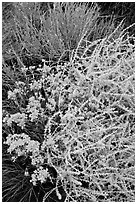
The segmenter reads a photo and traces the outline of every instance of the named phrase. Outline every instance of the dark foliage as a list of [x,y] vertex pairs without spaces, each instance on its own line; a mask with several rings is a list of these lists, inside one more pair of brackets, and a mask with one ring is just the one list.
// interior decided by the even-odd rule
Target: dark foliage
[[[119,22],[123,20],[124,18],[125,27],[127,27],[134,23],[135,23],[135,2],[98,2],[98,4],[100,7],[100,11],[101,15],[114,15],[116,19],[117,22]],[[132,34],[134,31],[133,29]]]

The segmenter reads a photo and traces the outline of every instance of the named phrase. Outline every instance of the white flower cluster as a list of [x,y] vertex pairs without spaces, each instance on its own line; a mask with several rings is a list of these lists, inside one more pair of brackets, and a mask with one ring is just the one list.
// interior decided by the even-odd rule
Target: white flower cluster
[[8,99],[10,99],[15,100],[16,98],[16,94],[21,92],[21,91],[20,87],[19,89],[14,89],[14,91],[13,92],[9,90],[8,93]]
[[31,159],[31,164],[35,166],[38,166],[43,164],[44,162],[44,156],[41,154],[40,149],[40,143],[38,141],[30,140],[30,141],[26,147],[27,151],[27,152],[31,152],[32,153],[30,157]]
[[25,83],[21,81],[17,81],[16,84],[17,86],[24,87],[25,85]]
[[7,141],[3,143],[9,145],[9,147],[6,151],[15,156],[12,156],[13,161],[14,161],[20,156],[28,156],[28,152],[29,154],[31,159],[31,163],[32,165],[37,167],[37,168],[33,173],[31,176],[32,178],[33,179],[29,182],[32,182],[34,186],[35,184],[36,186],[36,182],[39,181],[42,183],[45,182],[48,176],[50,177],[50,174],[48,173],[48,169],[45,169],[41,166],[44,162],[44,158],[46,157],[42,156],[42,155],[40,151],[40,143],[37,141],[31,140],[29,136],[27,134],[23,133],[21,134],[17,134],[11,135],[10,133],[7,137]]
[[26,155],[26,145],[29,144],[30,140],[30,138],[27,134],[23,133],[21,134],[13,134],[15,135],[9,134],[7,137],[6,143],[5,141],[4,143],[8,145],[9,145],[9,147],[7,151],[11,154],[13,152],[15,152],[15,154],[17,157],[22,155]]
[[38,166],[44,163],[44,156],[42,156],[39,150],[37,151],[34,150],[32,156],[30,156],[32,165],[37,166]]
[[36,185],[36,182],[39,181],[42,183],[46,182],[48,176],[49,178],[50,176],[50,175],[48,171],[48,169],[45,169],[41,166],[40,165],[37,169],[37,171],[36,169],[32,175],[31,174],[32,179],[29,181],[33,183],[33,185]]
[[27,134],[23,133],[21,134],[17,134],[11,135],[10,133],[7,137],[6,143],[5,141],[4,143],[8,145],[10,145],[9,146],[8,150],[7,150],[10,154],[14,152],[15,153],[15,157],[13,158],[17,158],[19,156],[23,155],[27,155],[28,153],[32,153],[31,154],[30,158],[32,159],[32,165],[43,164],[44,160],[44,156],[43,158],[40,154],[39,148],[40,144],[38,141],[31,140],[29,136]]
[[28,69],[27,67],[22,67],[21,69],[24,74],[26,74],[26,73]]
[[8,99],[16,100],[17,93],[18,94],[23,94],[24,92],[25,83],[21,81],[17,81],[19,82],[16,82],[16,84],[18,88],[15,88],[13,91],[9,90],[8,93]]
[[27,151],[30,152],[36,152],[34,151],[38,152],[39,151],[39,147],[40,143],[38,141],[30,140],[27,146]]
[[42,107],[41,109],[41,104],[39,100],[35,99],[35,98],[33,95],[30,99],[29,97],[29,104],[27,106],[27,112],[31,114],[29,116],[32,122],[36,119],[37,119],[39,115],[42,116],[43,116],[44,109]]
[[24,113],[17,113],[15,114],[11,114],[10,117],[6,117],[5,119],[7,123],[8,126],[11,126],[12,124],[12,122],[18,123],[16,124],[21,127],[23,129],[25,126],[26,114]]
[[19,156],[27,156],[29,155],[31,159],[31,163],[32,165],[37,167],[37,168],[33,173],[31,176],[32,178],[30,182],[32,182],[34,186],[35,184],[36,186],[36,182],[39,181],[42,183],[46,181],[47,177],[50,177],[50,174],[48,173],[48,169],[45,169],[40,165],[44,164],[44,160],[45,156],[41,154],[40,149],[40,143],[37,141],[31,140],[29,136],[27,134],[23,133],[21,134],[17,134],[11,135],[10,133],[7,137],[7,140],[3,143],[9,145],[9,147],[6,151],[13,155],[12,158],[14,162]]
[[35,79],[33,82],[33,83],[30,84],[30,89],[33,90],[39,90],[43,87],[42,86],[41,80],[36,81]]

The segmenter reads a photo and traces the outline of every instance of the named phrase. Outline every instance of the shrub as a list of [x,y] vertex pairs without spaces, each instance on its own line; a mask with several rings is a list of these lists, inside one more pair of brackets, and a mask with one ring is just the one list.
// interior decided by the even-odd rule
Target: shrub
[[[47,66],[43,60],[43,66],[36,67],[32,66],[28,68],[24,67],[20,68],[24,76],[14,84],[14,87],[8,90],[8,103],[13,104],[14,111],[5,107],[3,113],[3,128],[9,132],[7,137],[3,137],[4,142],[3,146],[8,150],[8,155],[11,159],[13,164],[18,161],[19,164],[23,163],[24,167],[22,171],[27,182],[30,182],[30,190],[38,186],[44,189],[47,183],[54,184],[51,189],[44,193],[42,198],[46,203],[54,191],[59,201],[116,201],[134,201],[134,157],[135,149],[134,145],[135,135],[134,89],[135,89],[134,83],[135,79],[134,72],[135,61],[134,56],[134,37],[128,36],[127,29],[119,33],[118,27],[110,36],[90,42],[86,39],[81,38],[75,51],[71,56],[71,60],[63,65]],[[16,193],[18,188],[14,182],[11,184],[6,182],[8,174],[4,169],[3,189],[8,188],[10,192],[4,191],[4,197],[11,200]],[[15,192],[13,196],[8,193],[11,192],[10,187]],[[26,201],[23,196],[21,201]],[[20,200],[16,199],[16,202]]]
[[32,66],[32,60],[33,62],[37,59],[53,60],[57,61],[61,59],[69,61],[72,53],[77,47],[79,42],[82,38],[88,38],[88,40],[93,41],[100,38],[103,38],[111,33],[115,28],[115,24],[114,19],[105,18],[99,16],[99,7],[94,3],[89,7],[88,3],[54,3],[52,8],[48,3],[47,6],[48,8],[46,12],[41,11],[41,3],[28,3],[13,3],[14,13],[11,13],[13,17],[9,20],[5,20],[3,17],[3,56],[6,62],[16,59],[16,60],[20,66],[22,63],[26,66]]

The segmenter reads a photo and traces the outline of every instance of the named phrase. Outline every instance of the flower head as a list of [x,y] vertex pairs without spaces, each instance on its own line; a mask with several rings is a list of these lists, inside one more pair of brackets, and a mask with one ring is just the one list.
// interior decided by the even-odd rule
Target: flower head
[[39,181],[42,183],[46,182],[48,175],[50,178],[50,175],[48,171],[48,169],[45,169],[41,166],[40,166],[36,169],[38,170],[35,170],[31,176],[32,179],[29,181],[33,183],[33,185],[36,185],[36,182]]
[[11,117],[7,118],[7,125],[10,126],[12,125],[12,122],[14,122],[23,129],[25,126],[26,114],[24,113],[15,113],[17,114],[13,114],[9,116]]

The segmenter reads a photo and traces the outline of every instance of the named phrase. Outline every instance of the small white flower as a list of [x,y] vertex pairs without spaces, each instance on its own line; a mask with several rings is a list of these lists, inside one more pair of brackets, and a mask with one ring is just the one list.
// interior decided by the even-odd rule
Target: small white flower
[[34,80],[34,82],[30,84],[30,89],[33,90],[40,90],[42,86],[40,79],[39,81]]
[[21,69],[23,73],[26,73],[28,69],[29,68],[23,67]]
[[24,174],[25,176],[29,176],[28,168],[26,168]]
[[39,181],[42,183],[46,182],[47,177],[50,176],[48,170],[49,169],[45,169],[41,166],[40,166],[36,169],[38,170],[35,170],[31,176],[32,179],[29,181],[33,183],[33,185],[36,185],[36,182]]
[[42,116],[43,116],[44,109],[40,107],[42,106],[41,105],[40,101],[35,99],[35,97],[31,97],[30,99],[29,97],[29,104],[27,106],[27,112],[31,114],[29,116],[32,122],[36,119],[37,119],[39,115]]
[[40,143],[37,141],[32,140],[30,141],[29,142],[27,146],[26,145],[27,152],[35,152],[39,151],[39,147]]
[[10,116],[8,115],[10,114],[5,114],[7,115],[3,118],[3,122],[6,123],[7,123],[8,120]]
[[21,81],[20,81],[16,82],[17,87],[18,86],[23,86],[21,87],[25,86],[25,83]]
[[12,114],[8,120],[7,121],[7,125],[10,126],[11,126],[12,122],[18,123],[16,124],[21,127],[23,129],[25,125],[26,116],[25,113],[15,113],[17,114]]
[[37,166],[38,165],[42,165],[44,162],[44,158],[40,153],[39,151],[35,151],[32,153],[32,157],[31,155],[30,157],[32,161],[31,160],[32,165]]
[[12,99],[15,100],[16,98],[16,93],[9,90],[8,93],[8,99]]
[[21,93],[21,89],[19,87],[18,89],[14,89],[13,93],[18,94],[16,93]]

